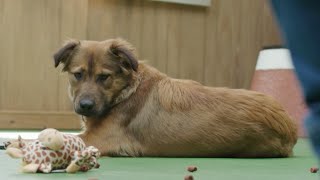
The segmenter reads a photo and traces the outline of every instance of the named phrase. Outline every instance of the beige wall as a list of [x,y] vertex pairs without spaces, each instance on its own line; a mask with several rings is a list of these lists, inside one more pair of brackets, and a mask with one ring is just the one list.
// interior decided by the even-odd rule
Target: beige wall
[[53,68],[52,54],[59,48],[63,41],[69,38],[100,40],[116,37],[122,37],[128,40],[137,47],[140,58],[147,61],[162,71],[176,78],[187,78],[196,80],[211,86],[227,86],[235,88],[245,88],[249,87],[259,49],[265,45],[273,45],[281,42],[269,9],[265,1],[249,0],[213,0],[210,8],[153,2],[145,0],[45,0],[0,0],[0,85],[0,128],[42,128],[46,127],[69,128],[79,128],[78,118],[72,114],[72,107],[67,96],[66,88],[67,84],[66,77]]

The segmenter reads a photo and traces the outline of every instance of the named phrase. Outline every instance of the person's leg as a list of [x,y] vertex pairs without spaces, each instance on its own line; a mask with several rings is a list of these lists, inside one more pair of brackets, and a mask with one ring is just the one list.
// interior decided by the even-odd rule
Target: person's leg
[[320,44],[320,1],[316,0],[272,0],[273,8],[278,21],[286,41],[286,43],[291,52],[294,65],[303,90],[306,102],[310,110],[310,112],[305,122],[306,128],[313,146],[318,158],[320,158]]

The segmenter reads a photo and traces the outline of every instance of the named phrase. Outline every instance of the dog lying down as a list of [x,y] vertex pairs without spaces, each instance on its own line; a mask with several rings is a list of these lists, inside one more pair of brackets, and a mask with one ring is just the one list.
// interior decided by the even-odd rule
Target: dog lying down
[[194,81],[173,79],[144,63],[139,62],[134,49],[129,43],[121,39],[110,39],[102,42],[70,40],[54,56],[55,66],[63,64],[63,71],[67,72],[69,77],[69,93],[76,113],[84,117],[84,131],[80,136],[85,142],[87,146],[95,146],[106,156],[146,156],[171,157],[287,157],[292,155],[292,150],[297,140],[297,127],[277,101],[266,95],[256,92],[239,89],[217,88],[204,86]]

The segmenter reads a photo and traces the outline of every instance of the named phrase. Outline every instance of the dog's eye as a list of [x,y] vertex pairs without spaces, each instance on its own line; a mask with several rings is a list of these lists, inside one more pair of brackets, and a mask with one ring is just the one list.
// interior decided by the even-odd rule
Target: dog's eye
[[100,82],[102,82],[108,79],[109,75],[103,74],[99,75],[98,76],[97,81]]
[[80,72],[76,72],[78,73],[74,73],[74,77],[78,80],[81,80],[82,76],[82,73]]

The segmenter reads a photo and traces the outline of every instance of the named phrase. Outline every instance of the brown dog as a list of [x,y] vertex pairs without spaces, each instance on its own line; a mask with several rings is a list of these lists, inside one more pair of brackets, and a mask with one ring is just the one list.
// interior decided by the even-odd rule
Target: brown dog
[[81,136],[87,145],[92,145],[99,148],[103,155],[118,156],[210,157],[286,157],[292,155],[292,150],[297,140],[297,129],[295,125],[280,105],[272,98],[263,94],[246,90],[207,87],[193,81],[173,79],[151,67],[138,61],[132,46],[124,40],[118,39],[111,39],[102,42],[90,41],[70,41],[54,55],[54,59],[56,68],[61,62],[64,66],[63,70],[68,72],[70,84],[69,92],[76,112],[85,117],[84,125],[85,129]]

